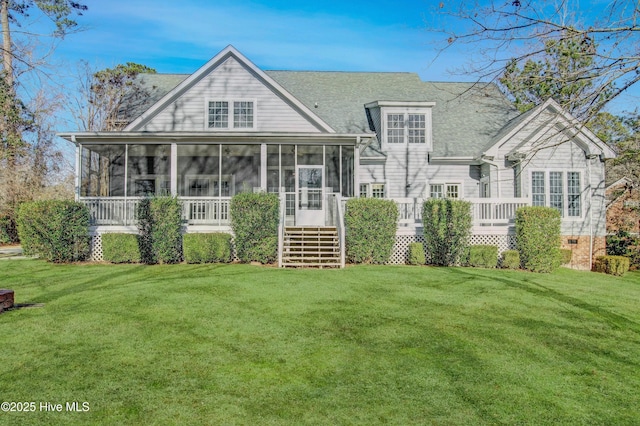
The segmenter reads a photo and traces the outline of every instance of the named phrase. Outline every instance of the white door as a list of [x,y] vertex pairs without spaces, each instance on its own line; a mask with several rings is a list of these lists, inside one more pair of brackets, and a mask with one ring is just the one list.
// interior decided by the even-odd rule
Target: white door
[[325,217],[324,207],[323,178],[323,166],[297,166],[296,191],[296,225],[300,226],[309,225],[323,226]]

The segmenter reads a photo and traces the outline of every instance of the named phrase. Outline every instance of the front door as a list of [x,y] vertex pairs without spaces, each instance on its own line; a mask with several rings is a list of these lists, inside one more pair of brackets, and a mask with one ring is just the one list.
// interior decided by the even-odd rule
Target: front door
[[312,225],[323,226],[325,218],[324,206],[323,181],[323,166],[297,166],[296,193],[296,225],[302,226],[307,225]]

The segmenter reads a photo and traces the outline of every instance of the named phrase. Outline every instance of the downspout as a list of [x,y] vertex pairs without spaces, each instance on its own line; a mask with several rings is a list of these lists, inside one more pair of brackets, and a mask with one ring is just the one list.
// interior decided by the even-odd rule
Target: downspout
[[591,183],[591,163],[593,156],[589,155],[587,157],[587,173],[589,197],[589,235],[590,239],[589,252],[589,270],[592,270],[593,256],[593,207],[592,209],[593,193]]

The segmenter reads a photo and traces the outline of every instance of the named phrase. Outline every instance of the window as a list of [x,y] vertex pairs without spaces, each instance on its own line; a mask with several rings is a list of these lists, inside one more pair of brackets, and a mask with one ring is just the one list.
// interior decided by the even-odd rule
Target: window
[[581,183],[580,172],[568,172],[552,171],[548,172],[538,171],[531,172],[531,185],[532,205],[537,206],[546,206],[554,208],[560,212],[561,216],[576,217],[581,217]]
[[386,193],[385,188],[385,184],[381,183],[368,183],[366,184],[360,184],[360,197],[365,198],[385,198]]
[[532,172],[532,206],[544,206],[546,205],[544,172]]
[[241,101],[239,102],[234,102],[234,128],[253,128],[253,102]]
[[220,101],[215,101],[213,102],[209,102],[209,117],[208,128],[228,128],[228,102]]
[[405,113],[407,114],[387,114],[387,143],[391,144],[412,143],[426,144],[426,114]]
[[[254,101],[208,101],[208,128],[213,129],[250,129],[254,128],[255,117],[254,110]],[[230,106],[233,109],[230,111]]]
[[387,117],[387,142],[391,144],[392,143],[404,143],[404,115],[400,114],[389,114]]
[[426,143],[426,120],[424,114],[408,114],[408,143]]
[[460,184],[456,183],[449,183],[445,184],[430,184],[430,198],[460,198]]
[[562,172],[549,172],[549,186],[550,194],[549,205],[559,211],[562,216],[563,212],[563,189]]
[[433,198],[443,198],[443,185],[441,184],[433,184],[431,185],[430,186],[430,197]]
[[567,183],[568,181],[568,216],[573,217],[581,217],[581,200],[580,195],[581,191],[580,186],[580,172],[568,172]]

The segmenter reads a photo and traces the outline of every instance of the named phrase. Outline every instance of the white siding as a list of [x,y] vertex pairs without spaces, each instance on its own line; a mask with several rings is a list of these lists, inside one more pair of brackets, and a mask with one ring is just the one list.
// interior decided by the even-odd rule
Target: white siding
[[426,191],[425,196],[429,197],[429,185],[433,184],[452,183],[457,183],[462,184],[461,192],[463,198],[475,198],[479,197],[479,189],[480,167],[476,166],[464,165],[440,164],[430,164],[426,174]]
[[276,132],[320,132],[317,128],[268,87],[234,58],[230,58],[198,82],[179,98],[150,120],[141,130],[146,131],[203,131],[208,130],[205,125],[207,117],[206,104],[208,100],[250,100],[255,102],[254,109],[256,124],[254,131],[267,132],[271,131]]

